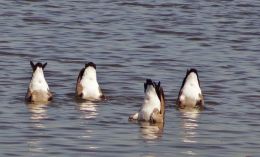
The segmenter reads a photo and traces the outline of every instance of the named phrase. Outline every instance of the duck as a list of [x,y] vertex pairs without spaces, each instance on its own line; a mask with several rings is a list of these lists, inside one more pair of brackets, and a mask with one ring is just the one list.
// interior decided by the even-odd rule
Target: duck
[[195,108],[202,109],[204,106],[204,100],[202,92],[200,85],[200,79],[199,81],[198,71],[194,68],[192,68],[187,70],[186,75],[183,80],[181,87],[179,91],[178,97],[176,102],[177,106],[179,109],[190,108]]
[[76,96],[84,100],[88,100],[92,101],[104,99],[105,97],[101,89],[97,80],[96,65],[96,64],[92,62],[88,62],[90,63],[85,64],[85,67],[81,69],[78,76],[76,86]]
[[138,121],[144,121],[154,123],[162,123],[164,122],[165,108],[165,98],[163,89],[161,86],[160,82],[157,83],[152,81],[151,79],[147,79],[145,83],[144,84],[144,92],[145,94],[143,103],[139,111],[129,116],[129,121],[137,120]]
[[47,65],[47,62],[43,64],[39,62],[36,64],[33,63],[33,61],[30,61],[30,64],[33,71],[30,83],[26,94],[25,99],[27,102],[47,102],[52,100],[53,99],[53,95],[50,90],[47,82],[44,76],[44,70]]

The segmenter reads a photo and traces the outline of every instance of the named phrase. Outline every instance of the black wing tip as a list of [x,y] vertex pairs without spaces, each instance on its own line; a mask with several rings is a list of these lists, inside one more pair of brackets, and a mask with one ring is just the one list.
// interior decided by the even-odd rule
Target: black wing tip
[[89,63],[85,64],[85,68],[90,67],[94,67],[96,70],[96,64],[92,62],[87,62]]
[[82,68],[79,73],[78,75],[77,82],[78,84],[78,80],[79,82],[82,78],[85,70],[85,68]]
[[153,83],[152,79],[146,79],[146,84],[149,85],[153,85],[154,81]]
[[157,83],[151,79],[146,79],[146,80],[145,84],[144,82],[145,86],[151,85],[155,87],[160,87],[161,82],[160,81]]
[[[163,87],[161,86],[161,82],[159,81],[156,87],[157,94],[160,100],[160,101],[165,101],[165,97]],[[164,100],[162,100],[162,99],[163,99]]]
[[46,67],[47,63],[46,61],[43,65],[41,62],[37,62],[35,65],[32,60],[30,60],[30,64],[33,70],[34,70],[38,67],[42,68],[43,69]]
[[187,69],[187,75],[188,75],[193,72],[194,73],[197,75],[198,75],[198,70],[195,68],[190,68],[192,69]]

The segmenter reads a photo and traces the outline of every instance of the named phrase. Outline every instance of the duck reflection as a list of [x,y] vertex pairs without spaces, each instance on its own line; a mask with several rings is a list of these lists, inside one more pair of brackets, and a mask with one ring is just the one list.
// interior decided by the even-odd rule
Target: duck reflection
[[197,143],[196,136],[197,138],[197,134],[196,130],[198,126],[197,120],[200,111],[197,109],[191,108],[193,109],[181,109],[182,125],[183,130],[184,128],[183,134],[184,132],[183,141],[183,142],[188,143]]
[[81,118],[87,119],[91,119],[96,118],[97,114],[98,116],[97,107],[96,109],[97,106],[95,102],[91,101],[85,101],[81,100],[83,101],[77,101],[77,109],[83,113],[83,117]]
[[146,140],[155,140],[161,138],[163,134],[164,123],[157,123],[143,122],[138,123],[140,124],[140,128],[141,136]]
[[47,111],[47,109],[48,103],[27,103],[27,106],[30,112],[31,112],[31,117],[29,117],[33,120],[42,120],[48,118]]
[[152,154],[144,154],[146,155],[142,155],[142,157],[156,157],[156,155]]
[[[182,139],[184,143],[190,144],[194,144],[198,143],[197,138],[197,129],[198,125],[197,120],[199,116],[200,111],[197,109],[191,108],[193,109],[182,109],[180,110],[181,114],[182,122],[182,129],[184,130],[183,133],[183,137]],[[183,152],[183,153],[187,155],[192,156],[197,155],[197,153],[193,150],[189,149]]]
[[43,152],[45,151],[42,147],[42,139],[36,136],[40,136],[44,133],[40,131],[43,130],[47,127],[41,121],[48,118],[47,109],[49,103],[42,103],[38,102],[36,103],[27,103],[27,107],[31,115],[30,119],[31,119],[33,123],[30,123],[30,127],[31,127],[30,131],[32,135],[30,138],[29,136],[27,141],[28,149],[29,152],[31,156],[32,155],[35,153]]
[[35,139],[33,139],[27,142],[28,148],[30,150],[27,150],[31,153],[35,153],[44,152],[46,151],[41,147],[42,143],[42,141]]

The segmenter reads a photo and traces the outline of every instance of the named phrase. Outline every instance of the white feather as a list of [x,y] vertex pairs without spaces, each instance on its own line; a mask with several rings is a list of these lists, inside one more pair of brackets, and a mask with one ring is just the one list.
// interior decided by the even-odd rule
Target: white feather
[[102,94],[100,90],[99,85],[97,81],[96,72],[95,68],[94,68],[90,66],[86,68],[83,74],[82,79],[80,82],[83,88],[82,94],[83,92],[83,98],[88,99],[99,99]]
[[152,85],[148,85],[145,95],[144,101],[143,105],[142,105],[138,116],[138,120],[142,120],[149,121],[150,119],[151,114],[152,114],[154,109],[157,108],[160,112],[160,101],[158,97],[155,89]]
[[182,95],[180,96],[180,100],[183,101],[185,101],[185,103],[192,104],[196,104],[197,101],[200,100],[199,94],[201,94],[201,90],[199,84],[197,76],[193,71],[192,73],[190,73],[186,79],[185,83],[182,90]]
[[49,87],[46,81],[44,76],[43,69],[39,67],[37,67],[33,74],[32,79],[30,83],[30,90],[33,91],[41,91],[48,92],[49,88]]

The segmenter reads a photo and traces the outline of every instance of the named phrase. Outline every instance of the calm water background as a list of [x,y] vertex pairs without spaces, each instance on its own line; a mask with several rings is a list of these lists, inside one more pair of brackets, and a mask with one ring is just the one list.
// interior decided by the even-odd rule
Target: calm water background
[[[121,0],[115,1],[109,0],[75,1],[35,0],[19,1],[9,0],[0,2],[0,103],[0,156],[139,156],[143,157],[172,156],[184,157],[189,156],[226,156],[231,157],[260,156],[260,76],[260,0],[221,0],[217,1],[209,0],[147,0],[129,1]],[[143,100],[143,83],[147,77],[161,82],[167,98],[166,119],[164,127],[132,123],[128,122],[128,116],[138,110]],[[187,68],[198,68],[206,105],[208,109],[200,113],[181,113],[174,108],[174,103]],[[97,64],[98,79],[109,100],[102,102],[75,102],[74,97],[75,82],[79,71],[90,60]],[[26,105],[23,100],[31,77],[30,60],[48,62],[46,69],[45,76],[54,95],[54,101],[47,105]]]

